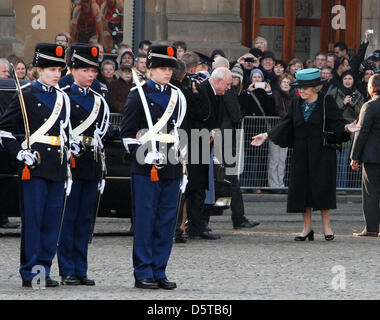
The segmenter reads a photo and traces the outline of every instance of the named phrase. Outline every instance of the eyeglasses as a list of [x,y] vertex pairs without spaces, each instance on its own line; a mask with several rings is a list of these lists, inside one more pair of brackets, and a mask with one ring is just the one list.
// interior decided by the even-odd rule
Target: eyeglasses
[[263,42],[256,42],[255,45],[257,47],[264,47],[265,45],[265,43]]

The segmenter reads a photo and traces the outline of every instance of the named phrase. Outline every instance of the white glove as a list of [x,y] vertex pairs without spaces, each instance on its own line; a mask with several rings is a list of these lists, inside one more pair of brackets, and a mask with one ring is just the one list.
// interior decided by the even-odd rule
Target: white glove
[[144,162],[147,164],[153,164],[160,165],[164,163],[165,157],[163,153],[159,152],[149,152],[145,158]]
[[69,194],[70,194],[73,181],[71,178],[68,178],[65,183],[66,195],[69,196]]
[[103,194],[105,186],[106,181],[104,180],[106,179],[101,179],[103,180],[99,181],[98,186],[98,191],[101,193],[99,194]]
[[185,193],[187,184],[188,184],[188,178],[186,174],[182,176],[184,177],[183,178],[182,181],[180,185],[180,189],[183,195]]
[[79,143],[75,141],[71,141],[70,144],[71,153],[75,156],[78,156],[81,150]]
[[18,154],[17,155],[17,159],[20,161],[25,163],[26,165],[31,166],[33,165],[36,159],[35,159],[34,155],[30,151],[24,150],[20,150]]

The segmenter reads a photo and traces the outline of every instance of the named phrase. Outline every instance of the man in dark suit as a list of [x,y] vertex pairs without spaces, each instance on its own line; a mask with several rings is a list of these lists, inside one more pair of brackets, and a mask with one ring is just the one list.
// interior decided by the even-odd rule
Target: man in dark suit
[[[192,149],[192,145],[199,145],[200,147],[205,144],[199,136],[199,144],[194,143],[194,141],[189,142],[189,163],[188,167],[189,177],[189,183],[187,191],[187,206],[189,229],[188,235],[192,238],[199,238],[209,240],[216,240],[221,237],[211,233],[204,218],[204,210],[205,192],[208,187],[208,173],[209,167],[208,163],[201,162],[203,158],[203,148],[196,150],[196,148]],[[210,131],[217,128],[220,128],[223,120],[224,112],[223,102],[221,98],[227,90],[231,88],[232,80],[232,73],[226,68],[216,68],[213,72],[210,78],[199,85],[198,90],[193,96],[197,103],[205,113],[205,117],[199,117],[198,120],[192,120],[191,129],[206,129]],[[198,151],[198,155],[199,163],[194,163],[192,156]]]
[[366,236],[378,237],[379,230],[380,212],[379,202],[380,196],[380,143],[379,145],[380,134],[380,74],[375,74],[370,79],[368,85],[368,91],[372,99],[363,105],[359,117],[359,124],[361,127],[360,131],[356,133],[351,154],[351,166],[354,171],[359,171],[359,163],[362,163],[362,181],[363,209],[366,226],[362,232],[352,234],[359,237]]

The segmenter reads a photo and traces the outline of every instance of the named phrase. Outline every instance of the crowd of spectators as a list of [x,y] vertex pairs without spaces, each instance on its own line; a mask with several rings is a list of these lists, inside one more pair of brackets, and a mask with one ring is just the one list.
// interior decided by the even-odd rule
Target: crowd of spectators
[[[307,68],[317,68],[321,70],[323,77],[328,79],[321,91],[326,95],[331,95],[337,103],[344,117],[350,121],[357,118],[361,107],[370,98],[367,91],[368,78],[380,70],[380,49],[366,56],[367,47],[373,35],[366,32],[364,41],[356,55],[350,51],[345,43],[341,42],[335,43],[333,52],[319,52],[305,61],[295,57],[287,63],[270,51],[271,45],[264,37],[257,37],[253,42],[253,47],[235,61],[229,58],[222,49],[216,48],[209,56],[191,50],[184,41],[177,41],[172,44],[176,47],[177,59],[181,60],[186,68],[186,76],[183,84],[193,76],[200,82],[208,78],[218,63],[226,66],[226,61],[233,77],[232,87],[239,103],[242,117],[283,117],[286,113],[289,106],[298,95],[297,89],[293,89],[290,84],[295,78],[295,71]],[[135,70],[140,82],[148,81],[149,73],[146,66],[147,51],[152,42],[148,40],[140,41],[138,51],[134,53],[131,46],[121,43],[118,48],[117,54],[104,54],[103,46],[99,44],[99,58],[100,66],[97,78],[101,89],[107,92],[107,98],[111,112],[122,113],[130,89],[135,86],[131,70]],[[248,164],[246,171],[254,175],[249,178],[256,180],[255,172],[266,171],[267,185],[272,192],[285,193],[284,176],[287,151],[270,144],[267,154],[256,163]],[[31,82],[37,78],[36,72],[30,63],[26,63],[20,58],[13,55],[6,59],[14,65],[18,79]],[[350,146],[349,144],[338,154],[338,159],[348,170],[348,154]],[[55,37],[55,42],[67,48],[70,42],[70,37],[64,33],[60,33]],[[347,187],[347,170],[338,171],[338,187]],[[0,77],[6,78],[10,77],[9,66],[0,59]],[[70,70],[66,69],[62,72],[62,76],[70,74]],[[190,91],[193,82],[188,83]],[[250,132],[251,136],[256,133]]]

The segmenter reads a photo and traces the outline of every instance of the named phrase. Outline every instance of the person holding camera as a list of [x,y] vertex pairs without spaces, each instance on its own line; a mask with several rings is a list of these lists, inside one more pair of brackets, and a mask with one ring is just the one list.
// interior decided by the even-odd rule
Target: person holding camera
[[255,57],[252,53],[246,53],[236,61],[242,67],[243,71],[243,89],[247,89],[248,87],[251,83],[251,79],[250,75],[252,70],[258,68],[260,64],[260,59]]
[[[354,73],[350,70],[343,72],[341,77],[341,81],[336,88],[332,89],[330,94],[334,99],[342,113],[343,118],[350,122],[354,121],[358,117],[361,108],[364,102],[364,99],[355,84]],[[337,152],[337,188],[346,188],[348,180],[348,168],[349,164],[348,160],[350,148],[350,144],[347,143],[343,144],[341,152]]]
[[342,42],[338,42],[334,44],[334,52],[335,54],[338,59],[342,59],[343,58],[347,60],[350,66],[350,69],[353,70],[355,76],[359,73],[360,65],[364,59],[365,58],[365,54],[369,44],[373,37],[373,30],[368,29],[365,33],[365,38],[363,42],[362,42],[358,51],[357,55],[351,55],[349,51],[349,49],[346,43]]
[[326,131],[333,132],[337,142],[349,141],[350,133],[360,130],[360,126],[355,122],[350,124],[342,116],[332,96],[324,96],[319,93],[326,79],[321,78],[321,71],[317,69],[307,69],[296,72],[296,80],[291,83],[292,87],[299,87],[300,97],[294,100],[284,118],[270,131],[253,137],[251,145],[258,147],[262,145],[268,138],[276,144],[282,147],[293,147],[289,180],[287,212],[292,213],[302,213],[304,225],[301,235],[294,237],[296,241],[314,240],[314,232],[312,228],[312,211],[320,210],[322,214],[323,231],[325,240],[330,241],[335,238],[330,223],[330,210],[336,208],[336,194],[335,190],[336,178],[336,150],[333,146],[331,140],[326,140]]

